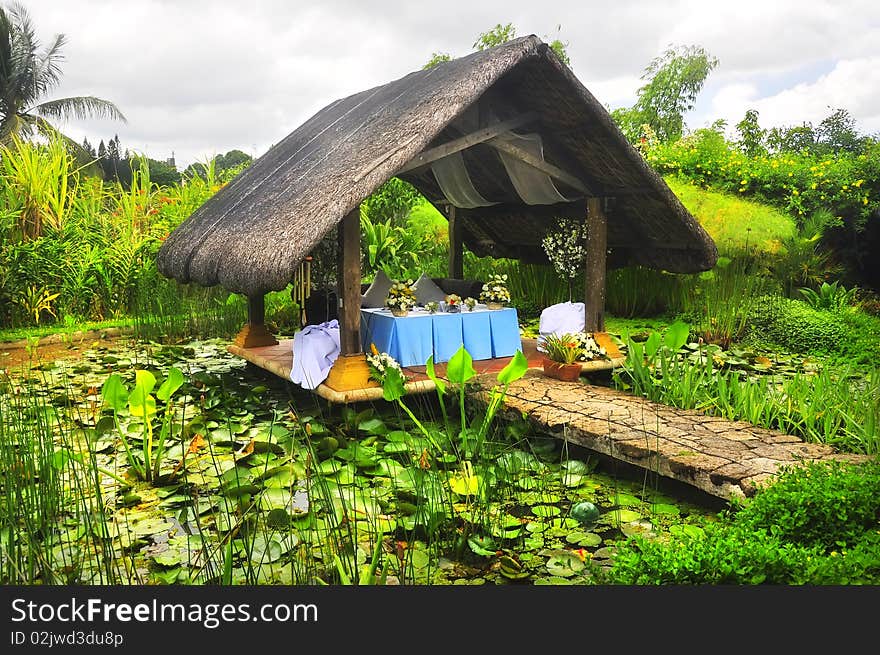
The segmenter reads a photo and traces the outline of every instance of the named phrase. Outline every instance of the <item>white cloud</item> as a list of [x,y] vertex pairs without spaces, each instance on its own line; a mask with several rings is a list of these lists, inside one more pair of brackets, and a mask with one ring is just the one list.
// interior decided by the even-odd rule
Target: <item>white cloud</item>
[[356,0],[270,0],[195,2],[191,0],[140,0],[136,3],[107,0],[27,0],[27,8],[44,43],[60,31],[68,36],[63,82],[52,96],[92,94],[115,101],[130,120],[127,125],[90,122],[69,125],[69,133],[96,141],[119,133],[122,144],[164,159],[173,150],[182,164],[233,148],[262,153],[319,109],[340,97],[395,79],[422,66],[437,50],[459,56],[469,52],[476,37],[496,24],[512,22],[520,33],[567,41],[573,70],[600,102],[614,108],[632,104],[644,67],[670,44],[701,45],[720,60],[700,100],[703,114],[686,117],[689,125],[727,116],[739,121],[747,105],[758,103],[762,123],[779,120],[788,125],[825,116],[827,105],[847,107],[864,130],[880,128],[874,95],[880,51],[880,2],[854,1],[739,0],[735,3],[677,0],[658,2],[627,0],[560,0],[548,5],[522,0],[450,0],[435,4],[396,0],[379,3]]
[[731,127],[744,116],[747,108],[759,111],[759,122],[764,127],[797,125],[806,122],[816,125],[836,108],[846,108],[857,121],[857,126],[862,133],[872,133],[880,131],[880,96],[875,91],[880,85],[880,56],[864,59],[839,61],[831,71],[812,82],[800,83],[772,95],[760,97],[755,87],[747,83],[726,85],[712,97],[712,105],[716,115],[727,119]]

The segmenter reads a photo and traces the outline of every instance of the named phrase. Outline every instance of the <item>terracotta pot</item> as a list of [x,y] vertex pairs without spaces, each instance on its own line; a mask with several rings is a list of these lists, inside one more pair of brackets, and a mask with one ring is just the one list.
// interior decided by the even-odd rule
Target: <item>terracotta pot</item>
[[543,363],[544,374],[550,377],[564,381],[577,381],[581,373],[582,368],[580,363],[566,364],[554,361],[544,356]]
[[391,312],[393,316],[398,317],[406,317],[410,311],[406,310],[392,309]]
[[505,306],[501,303],[493,302],[487,302],[486,305],[488,310],[499,310],[503,308]]

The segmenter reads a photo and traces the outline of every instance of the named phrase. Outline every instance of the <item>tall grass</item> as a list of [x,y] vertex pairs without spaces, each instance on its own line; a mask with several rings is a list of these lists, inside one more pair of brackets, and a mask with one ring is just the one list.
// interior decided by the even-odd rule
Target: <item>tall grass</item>
[[798,436],[807,441],[828,444],[846,452],[880,454],[880,369],[863,374],[844,367],[826,367],[817,373],[788,376],[750,374],[745,371],[718,367],[709,354],[702,354],[696,363],[677,354],[678,348],[664,347],[655,333],[644,345],[629,340],[626,364],[613,375],[615,385],[660,403],[688,409],[696,409],[732,420],[743,420],[759,426]]

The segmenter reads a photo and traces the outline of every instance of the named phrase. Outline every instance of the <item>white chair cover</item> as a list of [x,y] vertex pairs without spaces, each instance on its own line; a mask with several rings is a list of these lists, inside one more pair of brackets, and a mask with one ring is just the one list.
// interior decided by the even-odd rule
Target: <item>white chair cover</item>
[[539,322],[539,335],[537,341],[537,348],[539,352],[546,352],[543,346],[543,338],[550,334],[559,334],[583,332],[585,325],[585,304],[581,302],[574,303],[566,302],[549,306],[542,311]]

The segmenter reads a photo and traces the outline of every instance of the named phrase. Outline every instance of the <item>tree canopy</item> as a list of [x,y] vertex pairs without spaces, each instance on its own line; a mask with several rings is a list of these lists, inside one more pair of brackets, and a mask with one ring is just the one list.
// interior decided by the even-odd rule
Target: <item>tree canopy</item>
[[630,108],[614,110],[612,116],[630,140],[635,142],[642,136],[643,126],[647,125],[661,142],[671,141],[681,137],[685,129],[684,113],[693,108],[697,97],[709,74],[719,63],[718,59],[710,55],[700,45],[685,46],[669,46],[664,53],[653,59],[645,69],[641,78],[646,83],[638,90],[636,103]]
[[[60,84],[62,51],[66,41],[63,34],[55,35],[48,47],[42,48],[33,25],[25,7],[16,1],[0,8],[0,143],[8,143],[15,135],[27,138],[37,134],[62,134],[49,121],[101,117],[125,121],[123,114],[112,102],[93,96],[79,96],[46,100],[47,95]],[[78,149],[78,145],[67,139],[68,144]]]

